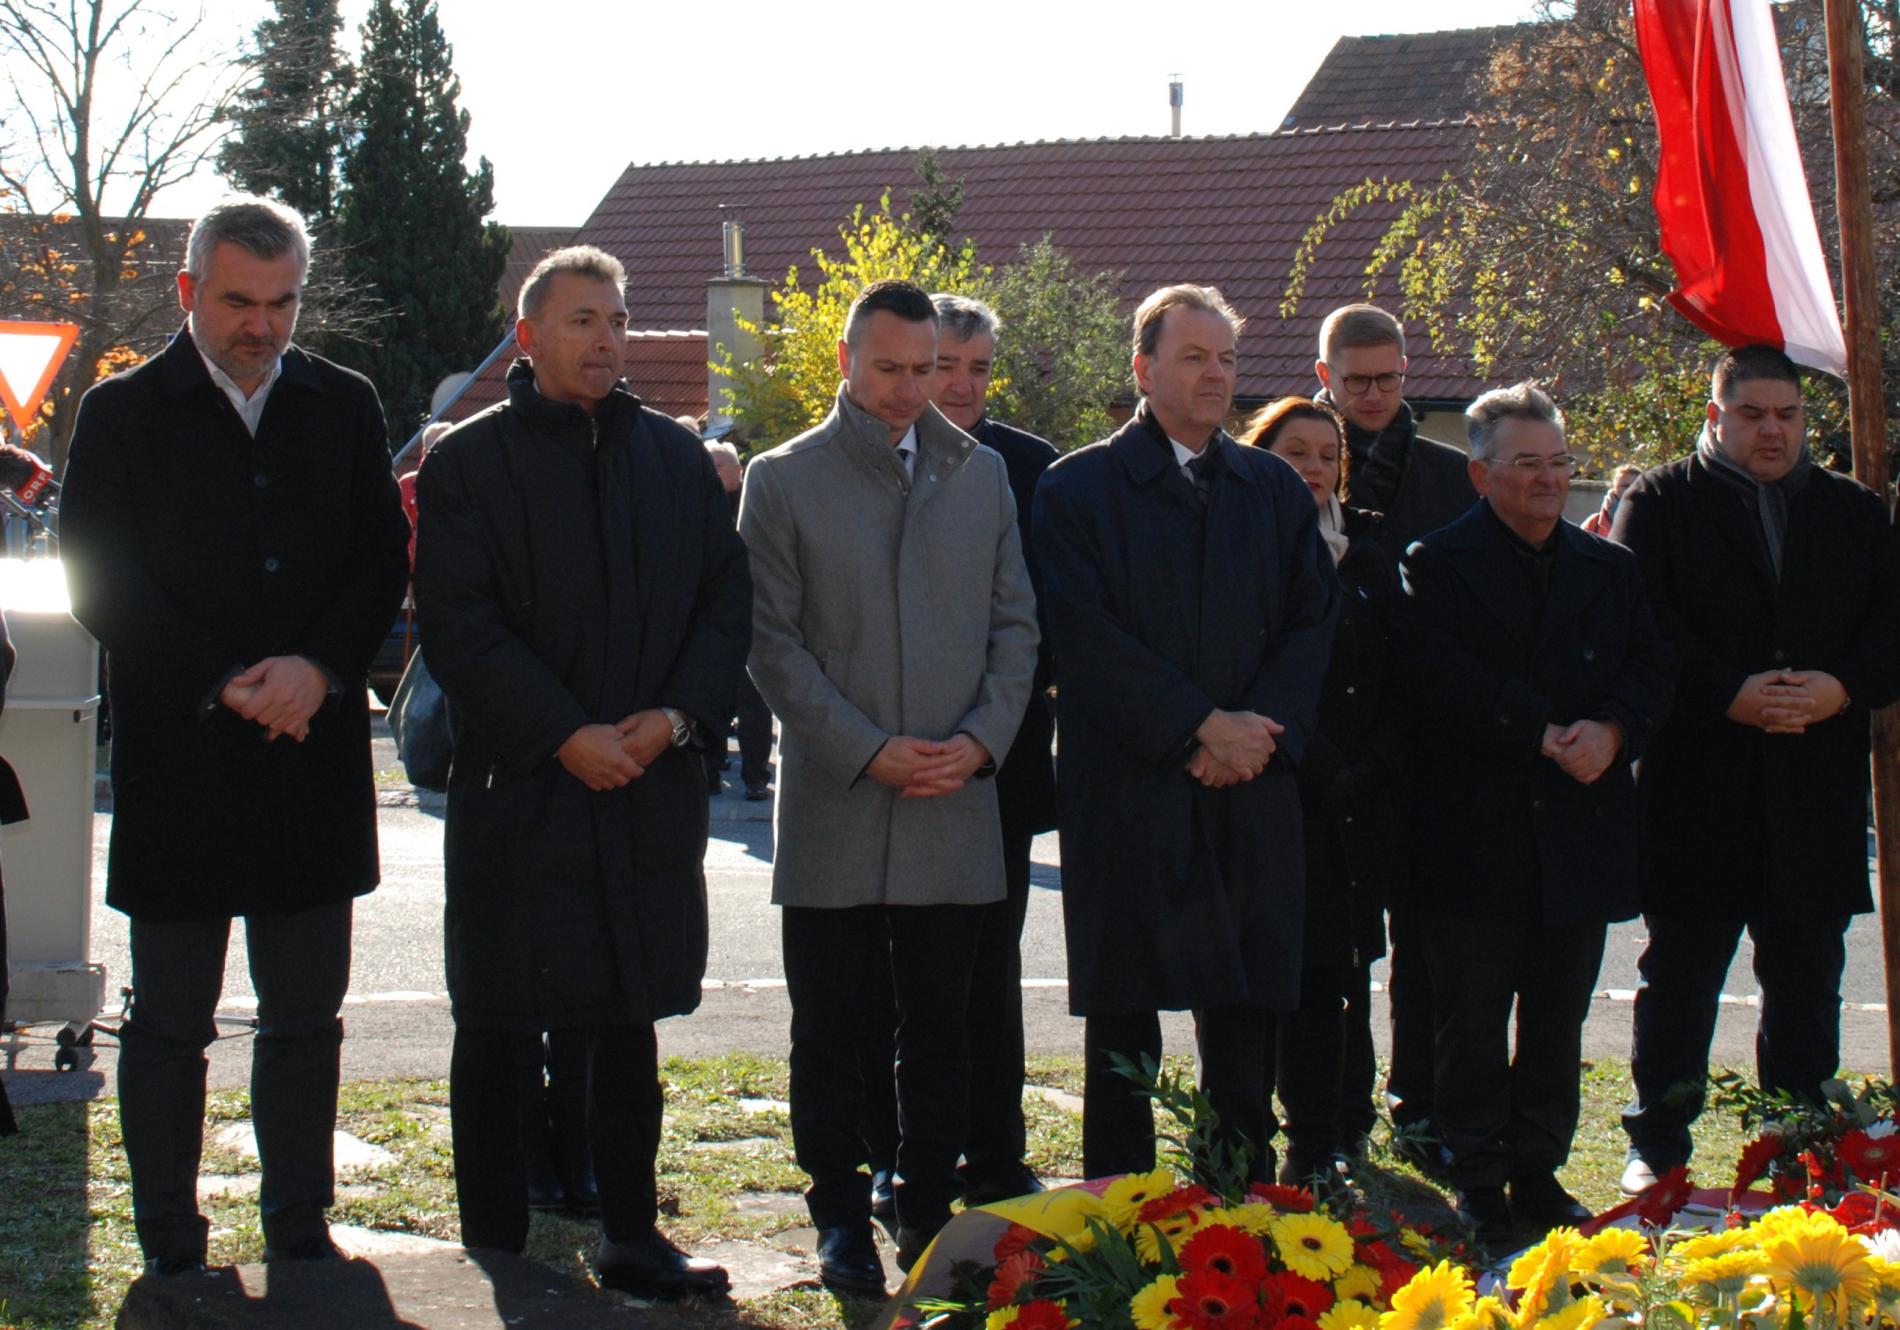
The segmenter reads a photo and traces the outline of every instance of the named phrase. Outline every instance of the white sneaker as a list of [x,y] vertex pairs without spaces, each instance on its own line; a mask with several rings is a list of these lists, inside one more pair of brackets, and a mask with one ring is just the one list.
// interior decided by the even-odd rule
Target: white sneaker
[[1619,1189],[1624,1196],[1634,1198],[1658,1183],[1658,1176],[1651,1166],[1639,1156],[1632,1156],[1623,1171],[1619,1183]]

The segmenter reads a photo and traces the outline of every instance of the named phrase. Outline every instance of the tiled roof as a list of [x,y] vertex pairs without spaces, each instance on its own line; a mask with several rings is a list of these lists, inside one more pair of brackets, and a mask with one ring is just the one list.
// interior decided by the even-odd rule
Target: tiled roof
[[[1240,396],[1251,400],[1311,389],[1317,323],[1334,306],[1364,297],[1366,258],[1396,209],[1370,206],[1336,227],[1320,252],[1297,316],[1282,322],[1277,311],[1303,233],[1340,193],[1367,180],[1436,179],[1460,161],[1470,138],[1464,124],[1412,123],[1374,127],[1204,138],[1130,138],[938,149],[937,160],[947,176],[965,185],[957,225],[975,241],[981,260],[1000,264],[1046,232],[1086,270],[1121,271],[1127,308],[1158,286],[1183,280],[1217,284],[1249,322],[1241,342]],[[807,284],[814,278],[813,247],[838,252],[838,228],[858,203],[871,208],[888,188],[900,210],[915,185],[915,150],[907,148],[787,159],[629,166],[575,238],[615,252],[629,268],[629,307],[637,325],[694,328],[705,323],[706,281],[722,271],[719,204],[737,205],[745,220],[748,270],[775,282],[795,263]],[[1419,353],[1407,391],[1416,398],[1464,401],[1483,389],[1464,366]],[[1385,277],[1378,293],[1390,300],[1394,279]]]
[[[686,331],[629,331],[625,373],[630,387],[646,405],[670,415],[701,415],[707,410],[707,334],[702,330]],[[505,396],[505,375],[515,356],[513,347],[495,358],[444,413],[442,418],[459,423]]]
[[511,248],[499,285],[500,305],[512,315],[520,288],[535,265],[549,252],[573,243],[576,232],[575,227],[526,227],[510,226]]
[[1499,42],[1530,30],[1532,24],[1408,34],[1340,37],[1283,121],[1283,128],[1310,128],[1349,125],[1360,126],[1412,120],[1459,119],[1476,108],[1472,82],[1487,70],[1492,53]]

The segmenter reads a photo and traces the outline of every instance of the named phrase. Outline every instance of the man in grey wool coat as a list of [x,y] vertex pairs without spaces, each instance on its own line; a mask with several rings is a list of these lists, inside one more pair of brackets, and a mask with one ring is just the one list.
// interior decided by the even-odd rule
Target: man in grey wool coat
[[1028,705],[1039,634],[1004,461],[951,424],[928,403],[936,374],[937,320],[929,295],[905,281],[869,285],[852,305],[838,349],[843,380],[833,411],[818,427],[752,461],[739,520],[756,583],[751,676],[783,726],[773,897],[780,906],[792,1020],[791,1117],[798,1163],[813,1178],[806,1200],[819,1234],[820,1275],[831,1288],[881,1293],[885,1279],[872,1237],[858,1057],[872,1021],[890,1018],[887,1008],[864,1001],[864,976],[875,967],[891,973],[897,1008],[897,1078],[900,1124],[896,1187],[899,1263],[907,1269],[949,1217],[966,1130],[968,1057],[963,1028],[969,975],[984,906],[1004,897],[1003,856],[994,781]]

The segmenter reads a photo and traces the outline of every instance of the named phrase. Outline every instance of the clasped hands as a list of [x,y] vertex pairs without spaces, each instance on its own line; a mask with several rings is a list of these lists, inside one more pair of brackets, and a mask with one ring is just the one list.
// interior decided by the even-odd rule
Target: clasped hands
[[1833,718],[1846,708],[1848,698],[1845,688],[1835,676],[1823,671],[1772,670],[1751,675],[1745,680],[1725,712],[1730,720],[1774,734],[1802,734],[1809,725]]
[[1546,725],[1540,750],[1542,755],[1556,762],[1560,769],[1581,784],[1593,784],[1612,765],[1623,746],[1624,737],[1620,725],[1613,721],[1588,719],[1572,722],[1569,726]]
[[310,720],[328,697],[329,679],[322,669],[303,656],[275,656],[262,659],[228,681],[219,694],[219,702],[246,720],[254,721],[267,730],[267,742],[285,735],[300,743],[308,736]]
[[1268,717],[1249,711],[1225,711],[1217,709],[1211,713],[1197,730],[1195,736],[1199,743],[1187,765],[1188,774],[1210,788],[1224,788],[1252,779],[1264,771],[1276,750],[1276,738],[1284,732],[1284,726]]
[[673,727],[662,709],[647,709],[630,715],[615,724],[596,723],[580,727],[564,742],[556,754],[565,769],[591,791],[602,792],[621,788],[644,775],[649,767],[672,745]]
[[903,798],[931,798],[959,791],[992,758],[986,747],[968,734],[960,732],[943,741],[930,741],[907,736],[894,736],[887,740],[865,770],[867,775],[898,792]]

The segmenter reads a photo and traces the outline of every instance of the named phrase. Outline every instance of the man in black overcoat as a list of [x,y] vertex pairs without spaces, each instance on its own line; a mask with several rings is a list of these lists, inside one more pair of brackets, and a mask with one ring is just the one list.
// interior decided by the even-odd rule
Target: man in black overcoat
[[1144,397],[1133,420],[1108,439],[1068,455],[1048,469],[1038,489],[1033,526],[1056,668],[1062,748],[1058,788],[1071,1011],[1085,1017],[1084,1165],[1090,1177],[1153,1167],[1151,1102],[1114,1070],[1113,1057],[1160,1057],[1159,1009],[1194,1009],[1202,1079],[1229,1145],[1250,1147],[1254,1177],[1273,1178],[1264,1053],[1278,1012],[1298,1005],[1304,885],[1301,808],[1292,768],[1301,758],[1329,657],[1338,586],[1306,486],[1281,458],[1236,444],[1221,427],[1233,398],[1238,317],[1214,288],[1175,285],[1153,293],[1136,311],[1133,371]]
[[[4,758],[0,756],[0,824],[9,824],[25,820],[28,815],[25,800],[17,775]],[[0,882],[0,1021],[4,1021],[9,987],[4,884]],[[7,633],[4,618],[0,616],[0,707],[4,706],[4,693],[15,659],[15,650]],[[18,1128],[4,1085],[0,1082],[0,1137],[16,1133]]]
[[1410,662],[1417,705],[1412,875],[1419,934],[1433,986],[1436,1027],[1435,1103],[1461,1216],[1494,1252],[1504,1251],[1515,1221],[1538,1231],[1590,1217],[1554,1176],[1566,1160],[1579,1115],[1581,1034],[1610,922],[1634,916],[1638,894],[1634,771],[1667,708],[1675,660],[1648,610],[1641,578],[1629,553],[1562,520],[1571,467],[1560,413],[1542,390],[1524,383],[1484,394],[1467,409],[1473,483],[1484,497],[1464,517],[1414,544],[1404,557],[1399,659]]
[[1635,1102],[1623,1115],[1631,1152],[1623,1187],[1634,1192],[1691,1156],[1690,1124],[1700,1111],[1721,990],[1741,933],[1750,932],[1761,999],[1756,1046],[1760,1085],[1814,1101],[1838,1065],[1840,988],[1849,918],[1871,910],[1867,858],[1870,713],[1900,692],[1900,587],[1891,522],[1882,500],[1859,482],[1814,465],[1806,450],[1800,372],[1780,350],[1754,345],[1725,354],[1715,368],[1705,427],[1694,454],[1648,472],[1624,496],[1612,532],[1635,553],[1661,627],[1683,660],[1673,711],[1646,758],[1643,779],[1644,914],[1648,930],[1632,1024]]
[[538,1057],[541,1030],[584,1030],[588,1043],[588,1123],[603,1234],[594,1262],[603,1284],[647,1296],[722,1294],[730,1281],[715,1263],[686,1256],[658,1231],[655,1165],[663,1114],[653,1022],[698,1007],[709,941],[703,866],[709,820],[702,750],[730,714],[750,640],[751,587],[745,554],[712,462],[696,436],[635,398],[621,379],[627,319],[622,265],[601,250],[578,246],[547,255],[521,289],[516,336],[526,354],[508,373],[508,398],[449,433],[420,469],[416,595],[427,659],[451,706],[457,727],[445,835],[447,971],[456,1029],[450,1073],[457,1188],[464,1246],[522,1251],[530,1217],[518,1126],[517,1068]]
[[[1379,306],[1357,303],[1334,310],[1321,325],[1315,372],[1323,387],[1316,400],[1333,406],[1344,417],[1350,461],[1342,503],[1384,515],[1370,536],[1394,563],[1414,541],[1464,515],[1476,498],[1462,450],[1421,435],[1403,392],[1407,360],[1402,324]],[[1433,1118],[1433,1019],[1430,983],[1406,894],[1400,889],[1389,900],[1391,945],[1388,981],[1392,1047],[1386,1096],[1393,1125],[1409,1129],[1398,1141],[1398,1150],[1430,1174],[1441,1173],[1444,1155],[1428,1125]],[[1348,1043],[1342,1092],[1349,1114],[1370,1098],[1374,1069],[1368,1012],[1347,1010]],[[1365,1136],[1374,1123],[1348,1119],[1343,1125]]]
[[62,497],[61,546],[76,616],[108,652],[114,804],[106,903],[130,915],[132,1007],[122,1029],[118,1078],[136,1229],[150,1271],[167,1276],[203,1266],[208,1228],[196,1200],[207,1063],[231,919],[243,915],[257,1007],[251,1102],[263,1171],[260,1200],[267,1259],[334,1257],[323,1213],[332,1200],[332,1145],[353,901],[379,880],[365,675],[403,596],[408,538],[376,393],[366,380],[290,344],[310,250],[300,217],[275,202],[240,198],[216,206],[194,224],[177,286],[188,323],[157,358],[93,386],[80,405]]

